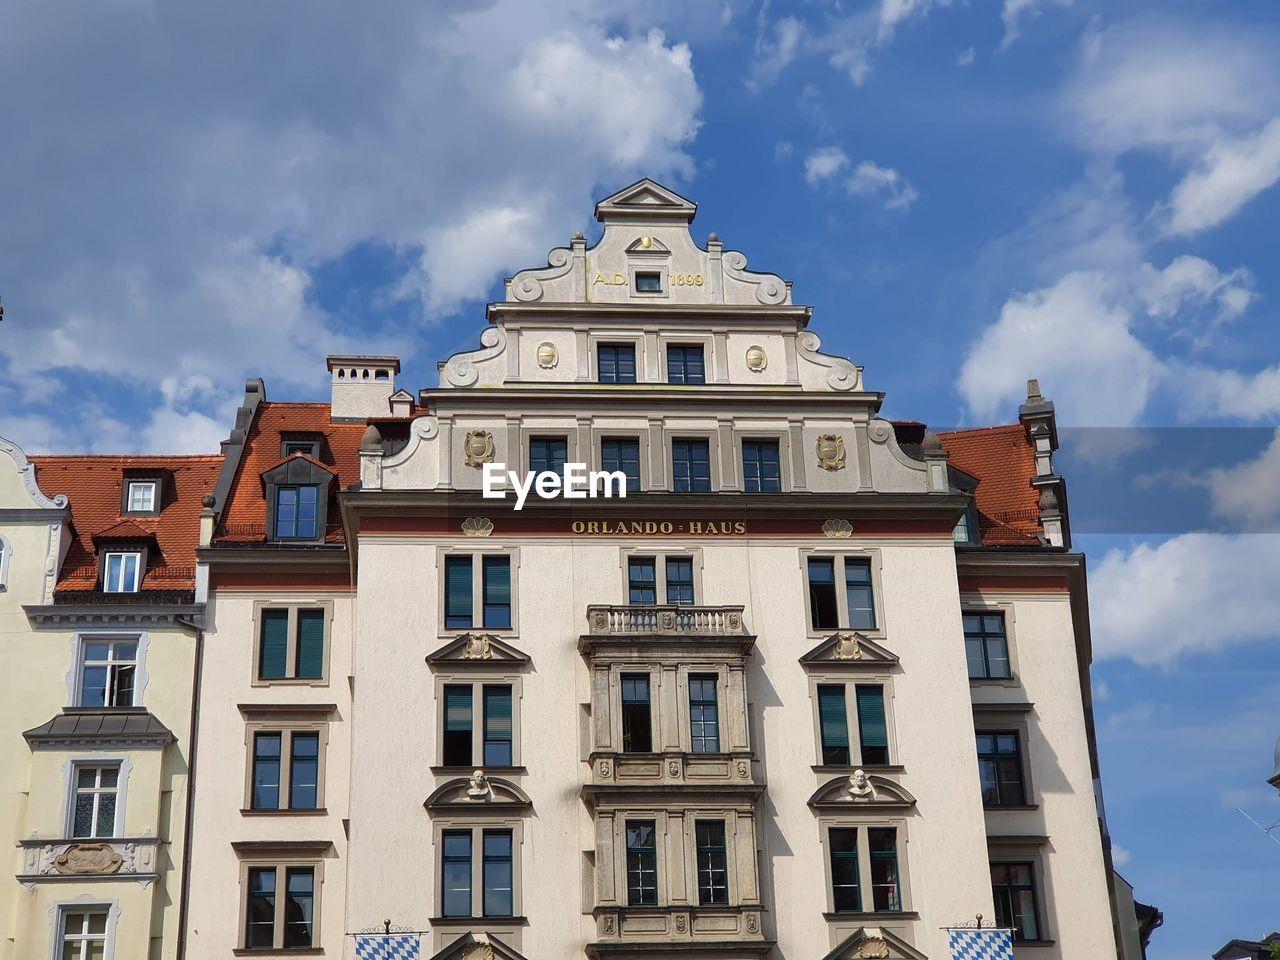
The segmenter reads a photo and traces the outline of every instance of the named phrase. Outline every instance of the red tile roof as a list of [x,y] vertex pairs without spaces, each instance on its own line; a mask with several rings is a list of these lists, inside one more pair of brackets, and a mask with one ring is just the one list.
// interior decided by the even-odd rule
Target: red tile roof
[[[69,502],[73,540],[59,575],[56,593],[97,590],[100,577],[94,538],[154,539],[158,549],[153,549],[141,585],[141,591],[192,591],[195,586],[195,555],[203,496],[212,492],[222,461],[222,456],[32,456],[40,489],[47,495],[67,494]],[[126,471],[153,471],[164,475],[161,513],[157,516],[122,516],[122,492]]]
[[[247,437],[243,456],[223,509],[215,542],[262,543],[266,538],[266,506],[261,475],[281,463],[282,435],[315,434],[324,436],[317,463],[337,474],[338,481],[330,495],[358,482],[360,473],[358,453],[367,424],[363,422],[332,422],[329,403],[264,402],[260,405]],[[331,507],[325,541],[341,544],[343,535],[337,509]]]
[[992,427],[939,433],[938,437],[949,456],[949,464],[980,481],[974,493],[976,507],[980,516],[981,542],[985,545],[1036,545],[1040,531],[1037,492],[1029,483],[1035,475],[1034,453],[1021,423]]

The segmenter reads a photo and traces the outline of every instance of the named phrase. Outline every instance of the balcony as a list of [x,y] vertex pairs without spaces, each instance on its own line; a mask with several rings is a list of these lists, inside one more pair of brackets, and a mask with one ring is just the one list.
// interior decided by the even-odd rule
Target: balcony
[[590,605],[587,612],[590,635],[663,636],[677,635],[700,636],[744,636],[743,606],[641,605]]

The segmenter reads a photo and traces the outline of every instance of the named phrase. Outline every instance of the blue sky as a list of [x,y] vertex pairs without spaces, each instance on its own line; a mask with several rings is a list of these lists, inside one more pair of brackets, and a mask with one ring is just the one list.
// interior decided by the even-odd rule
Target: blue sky
[[1126,877],[1168,917],[1152,953],[1162,960],[1205,958],[1227,939],[1279,927],[1280,850],[1236,813],[1237,805],[1267,824],[1280,817],[1280,801],[1263,783],[1280,722],[1279,602],[1269,576],[1280,564],[1274,533],[1280,513],[1280,298],[1274,226],[1280,213],[1280,18],[1272,2],[1170,0],[894,0],[692,3],[603,0],[182,5],[119,1],[64,15],[55,5],[19,0],[0,6],[0,298],[0,432],[33,451],[210,451],[227,431],[245,376],[265,376],[270,398],[323,399],[326,352],[393,351],[404,357],[404,385],[433,386],[436,360],[475,343],[502,276],[536,263],[578,228],[593,236],[592,202],[643,174],[657,177],[700,203],[695,237],[714,231],[755,266],[791,278],[827,348],[865,365],[867,386],[887,392],[886,413],[951,427],[1012,420],[1027,376],[1037,376],[1080,442],[1063,455],[1091,568],[1100,742],[1111,824]]

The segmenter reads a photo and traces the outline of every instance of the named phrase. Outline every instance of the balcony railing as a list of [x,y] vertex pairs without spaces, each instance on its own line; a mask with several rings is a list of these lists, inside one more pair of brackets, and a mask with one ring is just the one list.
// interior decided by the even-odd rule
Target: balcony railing
[[746,634],[743,618],[743,606],[641,605],[590,605],[587,612],[589,631],[591,635],[715,635],[732,636]]

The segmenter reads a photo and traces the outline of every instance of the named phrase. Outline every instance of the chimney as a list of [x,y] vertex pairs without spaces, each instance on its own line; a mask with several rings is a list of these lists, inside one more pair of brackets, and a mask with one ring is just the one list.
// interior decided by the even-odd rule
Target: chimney
[[389,399],[395,391],[395,377],[401,368],[399,358],[387,356],[348,356],[328,356],[327,365],[331,375],[331,419],[363,421],[370,418],[387,417],[389,412]]

